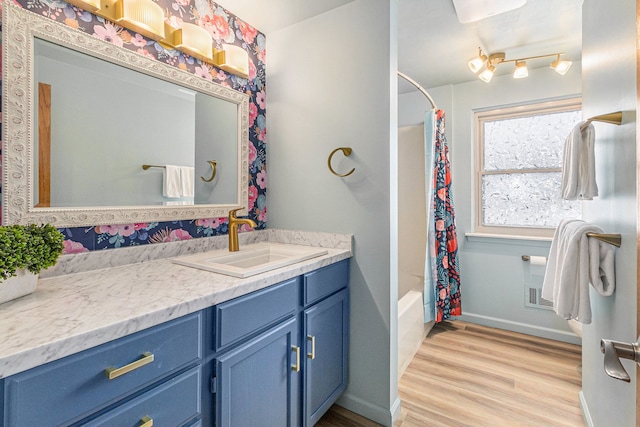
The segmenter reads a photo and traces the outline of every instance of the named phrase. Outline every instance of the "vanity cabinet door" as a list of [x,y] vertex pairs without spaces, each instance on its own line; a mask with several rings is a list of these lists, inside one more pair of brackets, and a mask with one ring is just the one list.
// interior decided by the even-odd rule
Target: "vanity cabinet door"
[[286,321],[242,345],[216,358],[216,427],[232,427],[297,426],[299,418],[300,373],[302,356],[298,341],[298,322],[295,317]]
[[304,310],[304,330],[303,335],[305,342],[304,363],[304,384],[303,393],[305,426],[313,426],[337,399],[346,388],[347,378],[347,357],[349,324],[348,289],[344,289],[338,293]]

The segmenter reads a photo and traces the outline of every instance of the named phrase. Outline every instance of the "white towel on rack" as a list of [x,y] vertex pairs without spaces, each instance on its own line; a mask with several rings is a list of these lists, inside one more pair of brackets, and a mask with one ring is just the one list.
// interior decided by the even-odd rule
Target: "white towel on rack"
[[598,191],[595,173],[595,160],[594,151],[595,129],[591,123],[582,122],[575,126],[565,140],[561,190],[561,195],[564,200],[591,200],[598,195]]
[[609,244],[587,236],[588,232],[602,233],[601,228],[580,220],[563,219],[559,224],[553,238],[543,283],[542,297],[553,302],[554,310],[560,317],[567,319],[574,319],[583,324],[591,324],[591,313],[589,291],[589,282],[601,296],[610,296],[615,290],[615,269],[613,247]]
[[172,165],[165,165],[163,172],[163,197],[176,198],[181,197],[182,186],[181,181],[181,174],[180,167]]
[[192,198],[194,197],[194,167],[184,166],[186,167],[180,167],[181,193],[181,197],[185,197]]

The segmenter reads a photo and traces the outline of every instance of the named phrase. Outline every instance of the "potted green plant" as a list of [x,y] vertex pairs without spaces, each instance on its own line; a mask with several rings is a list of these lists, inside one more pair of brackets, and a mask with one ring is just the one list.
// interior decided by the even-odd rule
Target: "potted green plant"
[[40,271],[55,265],[64,248],[64,237],[56,228],[49,224],[39,225],[32,224],[28,225],[16,225],[0,226],[0,303],[11,300],[35,291],[38,275]]

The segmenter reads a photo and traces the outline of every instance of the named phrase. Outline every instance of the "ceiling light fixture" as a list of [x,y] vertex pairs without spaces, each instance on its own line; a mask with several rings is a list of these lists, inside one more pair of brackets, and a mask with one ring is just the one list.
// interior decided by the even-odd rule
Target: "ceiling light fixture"
[[513,75],[513,78],[524,78],[528,76],[528,70],[526,65],[526,61],[516,61],[515,68]]
[[487,56],[483,54],[482,50],[479,46],[478,51],[478,56],[473,58],[470,60],[468,62],[469,69],[474,73],[476,73],[483,67],[486,60],[487,60]]
[[557,54],[557,59],[550,64],[550,68],[554,69],[555,71],[561,75],[565,75],[570,68],[572,64],[572,62],[567,60],[560,60],[560,54]]
[[478,48],[479,52],[477,57],[472,58],[468,63],[470,70],[475,73],[485,68],[478,76],[481,80],[488,83],[492,79],[498,65],[511,62],[515,63],[515,69],[513,75],[514,78],[523,78],[528,76],[528,71],[526,61],[531,60],[536,60],[542,58],[555,57],[556,59],[550,64],[550,68],[554,69],[558,74],[565,75],[573,63],[567,60],[561,60],[560,57],[564,53],[557,53],[527,57],[511,59],[506,59],[504,52],[498,52],[491,54],[487,57],[483,52],[481,48]]
[[494,75],[495,70],[496,70],[495,66],[491,65],[488,65],[486,69],[481,72],[478,77],[483,81],[487,83],[489,83],[492,79]]

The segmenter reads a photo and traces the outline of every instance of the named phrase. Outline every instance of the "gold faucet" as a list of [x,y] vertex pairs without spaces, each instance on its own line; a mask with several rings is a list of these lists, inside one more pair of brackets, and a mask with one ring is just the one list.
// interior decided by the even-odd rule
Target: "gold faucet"
[[236,218],[236,212],[240,210],[244,209],[244,207],[241,208],[235,209],[229,211],[228,220],[229,247],[229,251],[232,252],[239,251],[238,232],[238,225],[243,224],[247,224],[254,228],[258,226],[253,220],[246,218]]

